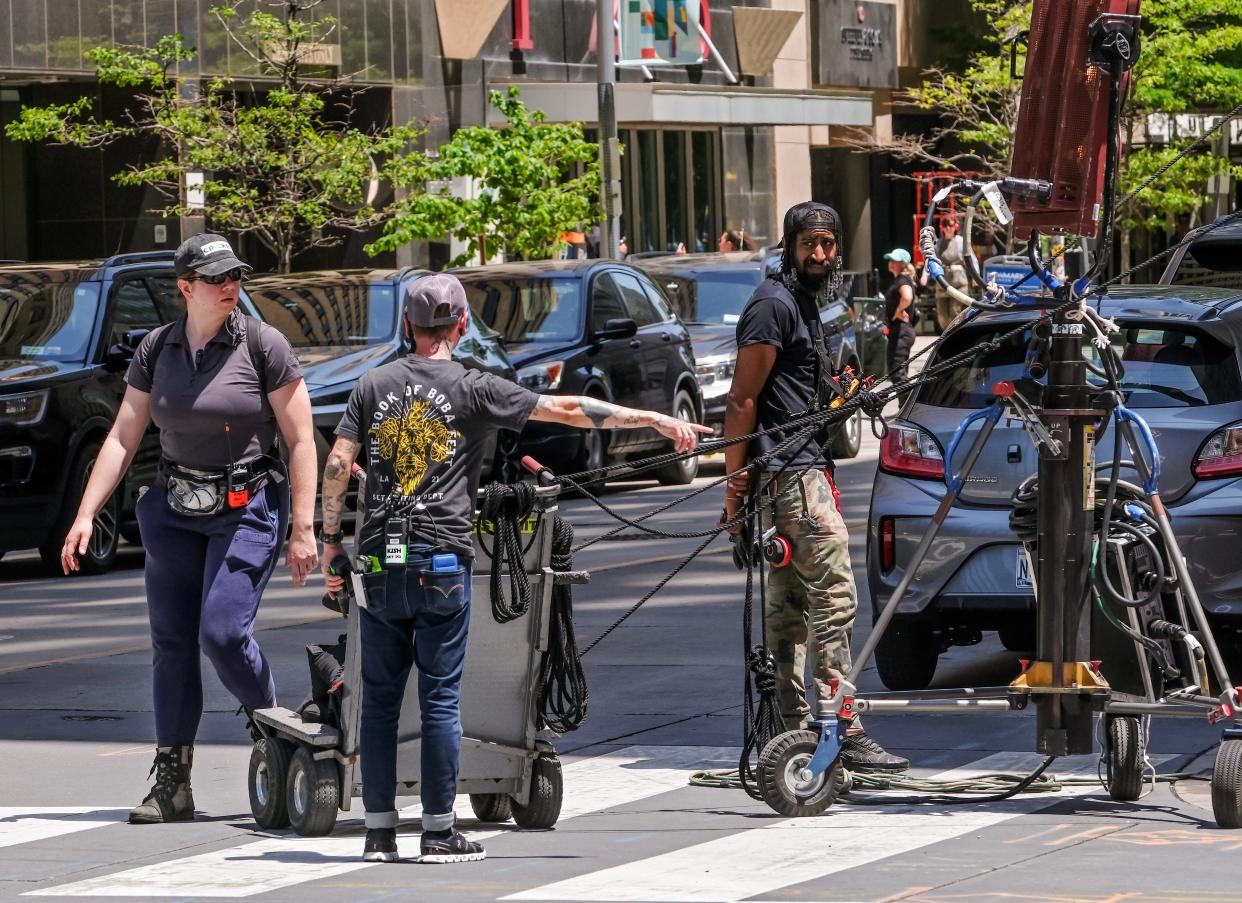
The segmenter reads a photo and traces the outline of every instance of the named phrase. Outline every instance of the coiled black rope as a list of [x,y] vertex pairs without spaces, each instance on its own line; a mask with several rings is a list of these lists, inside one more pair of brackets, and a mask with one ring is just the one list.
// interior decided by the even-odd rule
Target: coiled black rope
[[[505,623],[521,617],[529,610],[532,600],[531,587],[524,560],[524,551],[520,538],[522,522],[531,515],[534,506],[535,488],[533,484],[521,482],[512,484],[491,484],[483,490],[479,508],[482,519],[492,523],[492,536],[490,585],[493,616],[498,623]],[[502,572],[508,570],[509,594],[507,599],[502,584]]]
[[[746,661],[743,690],[743,744],[739,759],[738,772],[742,788],[752,799],[763,801],[751,761],[752,756],[758,756],[770,741],[785,730],[776,702],[777,682],[775,657],[765,645],[753,643],[753,601],[754,573],[756,568],[754,540],[761,525],[756,506],[748,504],[753,512],[750,527],[734,540],[750,544],[744,555],[746,566],[746,584],[743,611],[743,653]],[[764,569],[760,566],[759,571],[761,609],[767,599]]]
[[[551,595],[548,647],[541,660],[537,697],[540,717],[545,726],[560,734],[576,730],[587,717],[589,695],[587,683],[575,637],[571,586],[567,584],[554,584]],[[551,556],[552,570],[559,572],[571,571],[573,566],[573,527],[558,514],[554,519]]]

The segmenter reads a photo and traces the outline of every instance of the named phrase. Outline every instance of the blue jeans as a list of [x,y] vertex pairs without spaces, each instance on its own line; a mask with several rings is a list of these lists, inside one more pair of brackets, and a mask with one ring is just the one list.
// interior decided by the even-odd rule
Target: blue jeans
[[277,564],[289,518],[289,483],[266,483],[243,509],[226,509],[214,515],[199,517],[182,515],[169,508],[166,489],[157,483],[140,499],[136,511],[146,555],[145,579],[153,657],[153,692],[157,745],[162,747],[193,744],[203,708],[199,650],[211,661],[222,684],[248,709],[274,706],[275,690],[271,669],[253,635],[253,624],[262,593]]
[[410,668],[417,667],[421,726],[421,794],[425,830],[443,830],[452,827],[461,738],[460,691],[470,615],[470,564],[450,572],[430,572],[430,550],[411,548],[405,572],[396,579],[387,571],[366,576],[368,608],[361,608],[362,704],[360,736],[363,795],[367,828],[384,828],[397,826],[396,799],[398,724]]

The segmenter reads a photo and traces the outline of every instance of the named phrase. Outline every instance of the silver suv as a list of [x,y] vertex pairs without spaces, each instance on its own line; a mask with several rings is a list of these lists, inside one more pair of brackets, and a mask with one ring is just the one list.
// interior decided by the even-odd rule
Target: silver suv
[[[1242,379],[1239,374],[1239,350],[1242,346],[1242,292],[1191,286],[1144,286],[1113,290],[1101,303],[1101,313],[1122,327],[1112,339],[1126,370],[1121,386],[1127,406],[1141,414],[1151,426],[1162,454],[1161,492],[1202,601],[1225,648],[1235,648],[1242,621],[1242,568],[1238,565],[1242,520]],[[951,646],[979,642],[983,630],[997,630],[1006,649],[1034,650],[1034,601],[1026,559],[1009,525],[1010,499],[1019,482],[1037,470],[1036,450],[1018,421],[1000,420],[875,655],[883,683],[893,690],[923,689],[933,679],[939,655]],[[907,402],[882,444],[868,522],[867,570],[874,615],[879,616],[945,492],[943,454],[964,416],[992,402],[991,386],[999,380],[1021,380],[1030,330],[994,351],[983,350],[945,376],[922,385]],[[947,336],[932,360],[950,358],[1012,329],[1031,313],[985,314]],[[1111,433],[1099,443],[1098,467],[1112,459]],[[959,470],[973,434],[966,434],[953,463]],[[1122,465],[1122,479],[1139,482],[1132,468]],[[1026,397],[1039,397],[1031,386]]]

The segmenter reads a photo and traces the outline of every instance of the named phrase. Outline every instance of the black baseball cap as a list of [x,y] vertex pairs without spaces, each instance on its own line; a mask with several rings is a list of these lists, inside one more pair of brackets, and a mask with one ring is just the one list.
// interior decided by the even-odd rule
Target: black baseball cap
[[207,276],[217,276],[236,268],[248,271],[252,268],[238,258],[227,239],[217,234],[204,233],[190,237],[179,246],[175,253],[175,269],[178,277],[194,273]]

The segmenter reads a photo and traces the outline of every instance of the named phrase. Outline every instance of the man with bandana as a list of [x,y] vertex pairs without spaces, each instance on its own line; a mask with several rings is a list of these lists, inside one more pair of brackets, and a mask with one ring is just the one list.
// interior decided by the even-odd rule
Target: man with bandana
[[[793,547],[789,565],[770,568],[765,606],[765,641],[777,662],[777,702],[786,730],[804,728],[811,718],[803,679],[808,638],[812,648],[812,671],[818,698],[831,696],[829,681],[845,677],[851,666],[849,641],[858,601],[849,557],[847,528],[841,513],[826,436],[819,434],[781,446],[797,429],[763,434],[748,445],[738,444],[726,448],[726,469],[731,475],[725,491],[725,517],[732,518],[742,506],[753,484],[763,511],[763,530],[774,527]],[[755,289],[737,324],[738,359],[726,406],[725,439],[781,426],[807,410],[831,402],[830,367],[820,313],[830,295],[839,288],[843,258],[841,221],[834,209],[811,201],[793,206],[784,216],[782,265]],[[891,754],[865,734],[857,717],[847,732],[840,757],[849,770],[900,771],[908,767],[908,760]],[[747,464],[774,451],[756,469]]]

